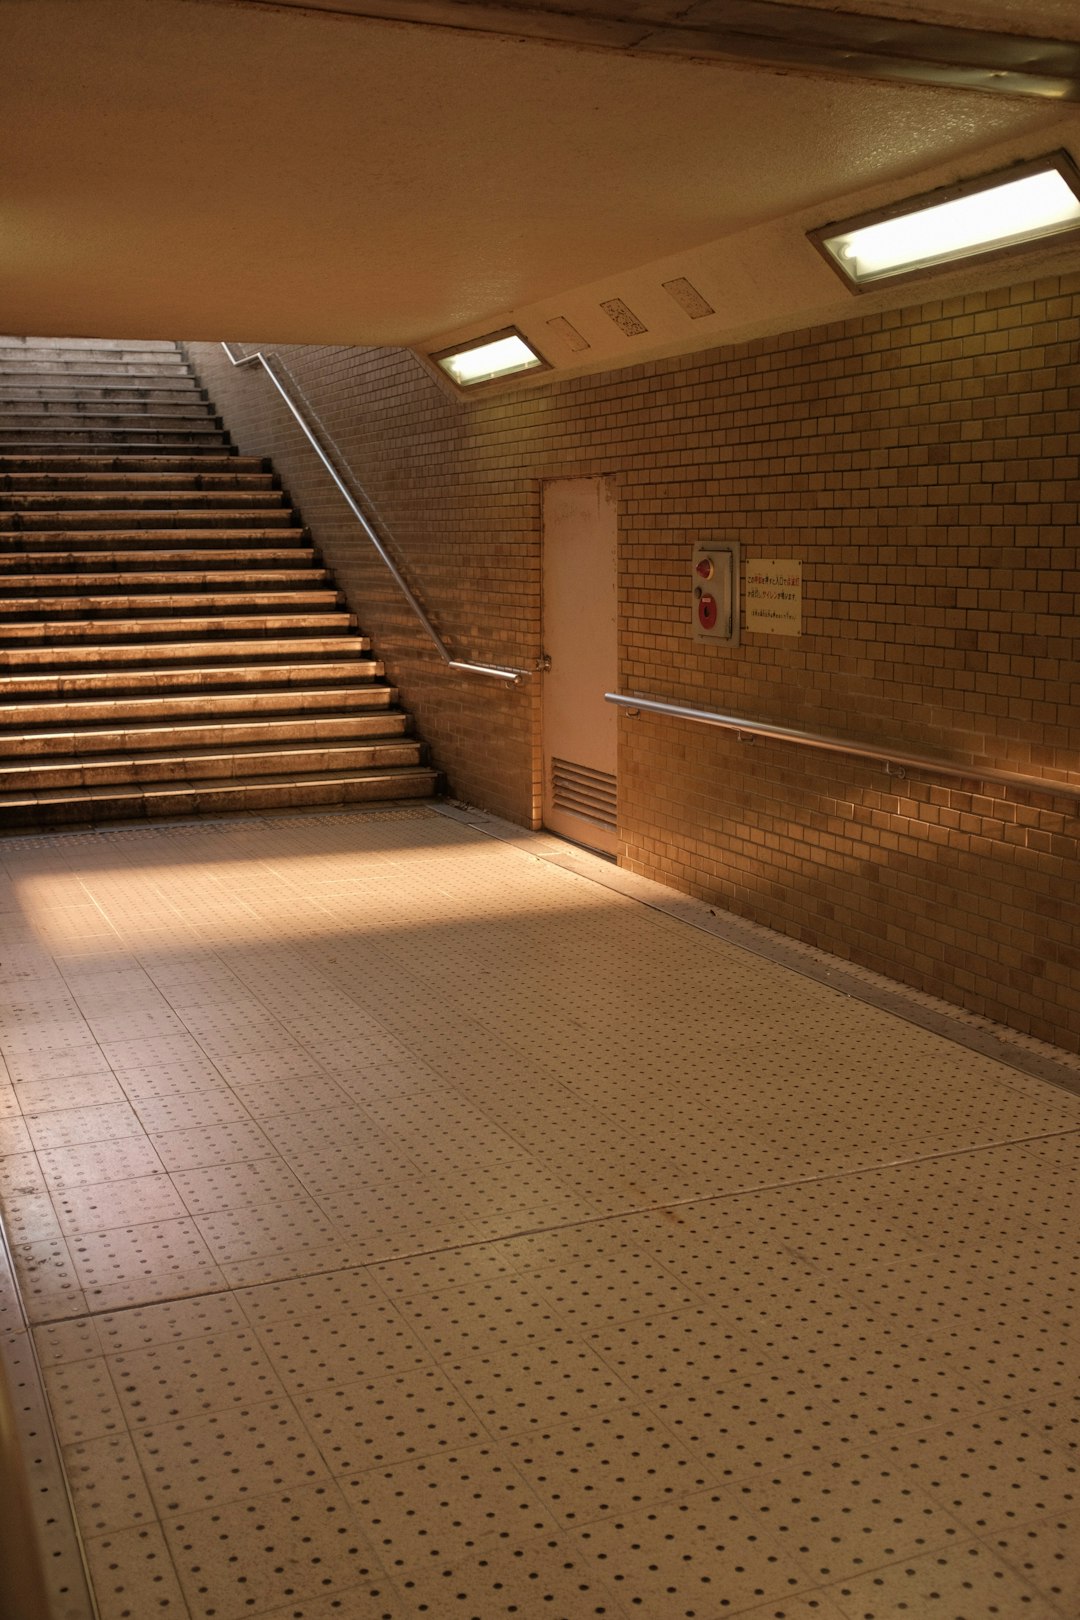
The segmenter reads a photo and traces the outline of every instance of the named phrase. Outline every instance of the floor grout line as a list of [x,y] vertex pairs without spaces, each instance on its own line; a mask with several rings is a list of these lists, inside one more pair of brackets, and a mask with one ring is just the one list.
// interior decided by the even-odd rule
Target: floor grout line
[[[628,1209],[515,1230],[504,1234],[383,1256],[364,1261],[339,1263],[303,1273],[305,1278],[366,1271],[377,1267],[461,1253],[531,1237],[579,1230],[611,1222],[632,1220],[641,1216],[722,1203],[730,1200],[854,1178],[988,1151],[1079,1134],[1080,1126],[1021,1137],[942,1150],[853,1168],[764,1183],[723,1192],[700,1194],[684,1199],[632,1206]],[[283,1279],[272,1279],[262,1282],[235,1284],[184,1294],[85,1311],[34,1322],[34,1327],[114,1314],[263,1287],[273,1287]]]

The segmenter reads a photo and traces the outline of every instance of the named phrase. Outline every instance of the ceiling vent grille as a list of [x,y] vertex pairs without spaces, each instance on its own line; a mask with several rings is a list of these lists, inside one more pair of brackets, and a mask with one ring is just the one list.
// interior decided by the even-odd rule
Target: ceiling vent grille
[[552,785],[552,799],[555,809],[565,811],[606,829],[614,830],[617,824],[616,813],[616,777],[584,765],[553,757],[551,761]]
[[546,321],[548,326],[566,345],[573,352],[579,352],[590,348],[590,343],[572,324],[566,317],[558,317]]
[[662,283],[663,288],[690,319],[700,319],[715,313],[714,308],[687,278],[679,277]]
[[600,306],[621,331],[628,337],[646,333],[648,328],[621,299],[616,298],[601,302]]

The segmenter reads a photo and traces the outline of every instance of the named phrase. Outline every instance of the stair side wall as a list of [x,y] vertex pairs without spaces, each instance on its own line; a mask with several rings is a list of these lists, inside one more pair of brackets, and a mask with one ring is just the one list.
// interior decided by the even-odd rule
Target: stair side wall
[[[1075,647],[1078,619],[1080,275],[1043,280],[573,381],[511,387],[474,402],[452,400],[408,352],[294,347],[279,350],[370,491],[414,577],[455,647],[516,662],[536,653],[541,625],[539,484],[546,477],[606,475],[620,495],[620,656],[622,689],[1032,774],[1080,760],[1080,704]],[[913,774],[900,781],[878,765],[656,718],[620,716],[619,861],[628,868],[973,1011],[1075,1051],[1080,1043],[1080,957],[1071,913],[1080,873],[1077,801]],[[365,627],[374,634],[456,793],[525,823],[534,815],[540,738],[536,702],[433,672],[418,635],[293,441],[265,378],[232,370],[217,346],[192,344],[192,356],[244,452],[272,453]],[[740,540],[745,572],[757,558],[799,560],[802,568],[802,634],[745,633],[738,648],[703,646],[692,638],[688,575],[694,544],[721,535]]]
[[[539,484],[536,476],[521,478],[515,444],[505,444],[505,402],[462,413],[408,352],[291,346],[278,350],[363,487],[368,505],[401,561],[412,586],[455,657],[529,668],[540,653]],[[528,827],[540,824],[539,689],[536,679],[517,684],[448,670],[261,368],[233,368],[218,344],[186,344],[194,368],[218,405],[241,452],[270,457],[365,634],[369,636],[453,794]],[[398,427],[415,423],[402,438]]]

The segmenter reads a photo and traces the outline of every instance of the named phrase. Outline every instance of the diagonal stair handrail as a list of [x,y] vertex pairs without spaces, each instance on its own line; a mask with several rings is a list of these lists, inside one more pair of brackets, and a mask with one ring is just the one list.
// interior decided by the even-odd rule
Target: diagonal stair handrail
[[482,675],[518,684],[538,670],[490,664],[454,658],[374,527],[355,499],[327,451],[288,388],[272,365],[275,355],[265,355],[261,349],[250,355],[233,354],[234,345],[224,341],[221,346],[233,366],[261,365],[354,516],[394,580],[409,606],[448,667],[460,671]]

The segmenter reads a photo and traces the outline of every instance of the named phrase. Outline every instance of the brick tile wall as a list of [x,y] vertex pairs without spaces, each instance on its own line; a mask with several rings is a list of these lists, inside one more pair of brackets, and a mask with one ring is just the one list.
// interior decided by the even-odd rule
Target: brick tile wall
[[[416,586],[457,654],[499,662],[531,662],[541,648],[539,493],[545,477],[607,475],[620,491],[620,655],[622,688],[1029,775],[1080,770],[1080,665],[1077,658],[1080,496],[1080,275],[1017,286],[668,361],[457,402],[407,352],[290,347],[281,354],[365,487]],[[1067,1048],[1080,1046],[1079,803],[1059,795],[887,774],[883,766],[658,718],[620,716],[620,860],[630,868]],[[522,822],[535,824],[540,784],[538,681],[516,690],[446,672],[432,656],[264,376],[231,370],[217,346],[192,344],[191,354],[244,451],[271,454],[459,795]],[[803,635],[746,634],[737,650],[692,641],[686,586],[692,544],[722,534],[740,539],[744,557],[799,558],[803,575]]]

